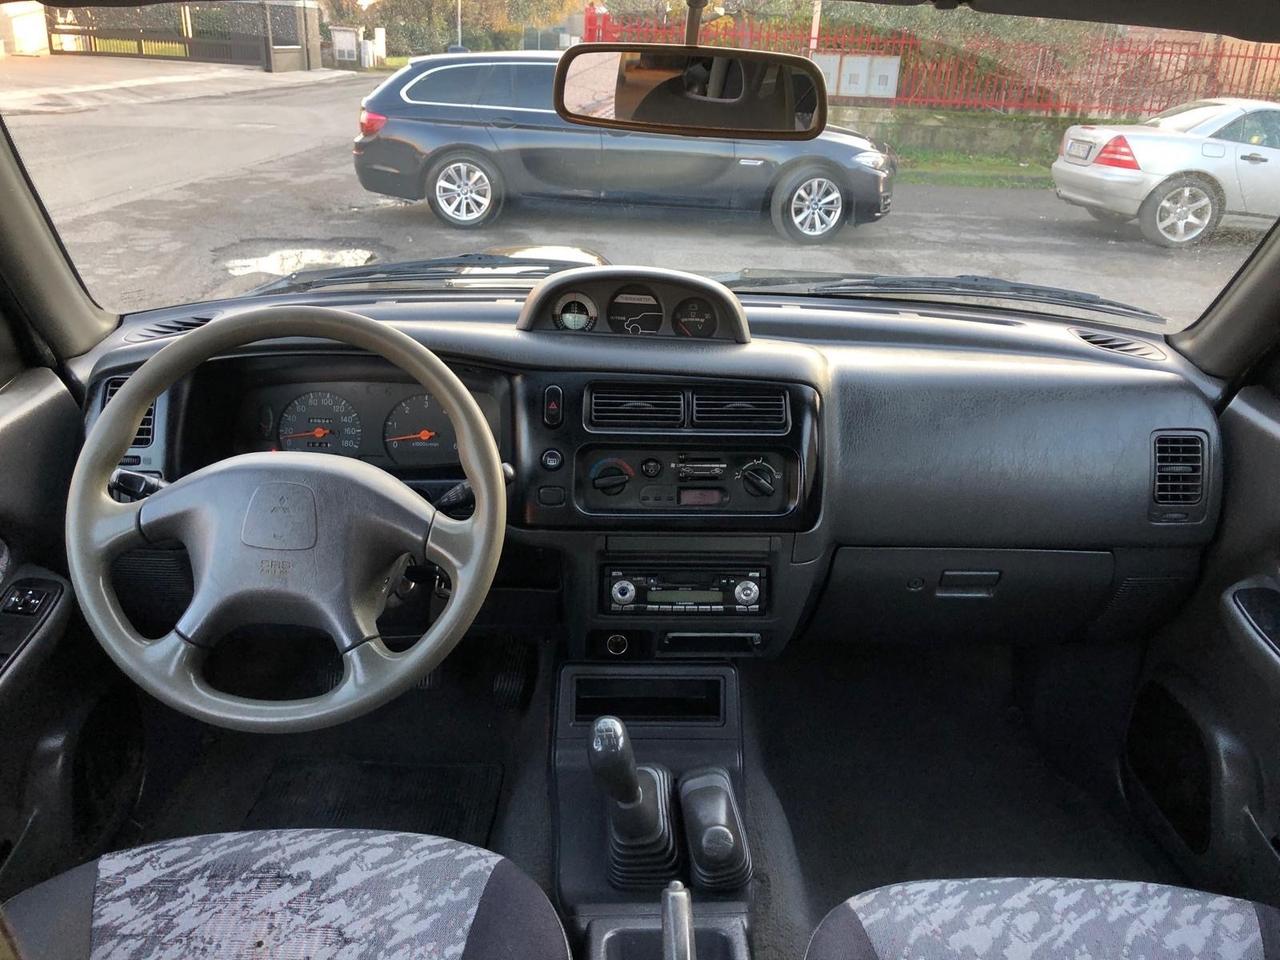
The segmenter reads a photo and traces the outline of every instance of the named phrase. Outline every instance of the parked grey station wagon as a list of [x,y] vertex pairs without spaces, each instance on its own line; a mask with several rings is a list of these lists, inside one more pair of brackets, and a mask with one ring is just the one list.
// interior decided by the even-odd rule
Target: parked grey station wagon
[[895,164],[889,151],[855,131],[828,126],[817,138],[805,141],[744,141],[727,138],[690,138],[670,134],[592,130],[559,118],[551,98],[558,53],[520,52],[418,57],[365,99],[353,152],[356,172],[366,190],[407,199],[426,199],[441,222],[456,228],[473,228],[494,222],[506,201],[518,197],[768,212],[781,235],[803,244],[830,240],[844,224],[876,221],[890,211]]

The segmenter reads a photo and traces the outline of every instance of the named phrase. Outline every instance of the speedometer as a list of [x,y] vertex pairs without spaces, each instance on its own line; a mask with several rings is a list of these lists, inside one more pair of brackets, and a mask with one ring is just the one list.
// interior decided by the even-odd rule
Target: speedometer
[[598,318],[598,310],[594,302],[584,294],[573,292],[562,295],[556,302],[552,315],[553,324],[559,329],[574,332],[590,331],[595,325]]
[[346,399],[332,392],[314,391],[299,396],[286,407],[281,416],[278,429],[278,440],[281,449],[288,451],[304,451],[355,456],[359,452],[362,434],[362,426],[358,415]]

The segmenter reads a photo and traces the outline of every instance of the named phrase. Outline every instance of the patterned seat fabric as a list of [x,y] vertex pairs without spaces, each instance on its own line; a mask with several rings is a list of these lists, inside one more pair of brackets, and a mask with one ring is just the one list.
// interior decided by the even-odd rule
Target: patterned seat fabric
[[1280,957],[1280,910],[1238,899],[1152,883],[1067,879],[971,879],[904,883],[879,888],[854,897],[829,912],[816,930],[806,954],[807,960],[960,960],[983,958],[1006,960],[1183,960],[1188,957],[1221,960],[1275,960]]
[[229,833],[170,840],[109,855],[16,896],[3,909],[25,959],[180,960],[267,958],[274,960],[418,960],[424,958],[483,960],[517,956],[531,960],[566,960],[569,950],[559,921],[541,889],[507,860],[489,851],[444,838],[391,832],[317,829]]

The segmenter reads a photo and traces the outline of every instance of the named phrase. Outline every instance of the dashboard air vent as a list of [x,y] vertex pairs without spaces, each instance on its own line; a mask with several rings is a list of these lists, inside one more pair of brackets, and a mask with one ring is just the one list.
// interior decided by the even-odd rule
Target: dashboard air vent
[[1078,329],[1073,331],[1080,339],[1102,349],[1150,360],[1166,360],[1166,354],[1152,344],[1098,331]]
[[591,426],[629,429],[648,428],[680,428],[685,424],[685,392],[679,388],[614,385],[592,387],[589,405],[589,421]]
[[140,342],[169,337],[185,333],[198,328],[209,322],[213,317],[206,315],[182,317],[159,321],[145,326],[127,335],[124,339],[129,342]]
[[751,389],[709,388],[695,390],[693,394],[693,425],[700,428],[717,429],[743,429],[756,430],[786,427],[787,421],[787,395],[785,391],[773,389]]
[[1153,498],[1157,505],[1184,506],[1200,503],[1204,492],[1204,440],[1200,435],[1191,433],[1177,434],[1157,434],[1154,439],[1154,475]]
[[[130,447],[146,447],[151,445],[154,436],[155,414],[155,406],[154,401],[148,408],[141,421]],[[106,406],[124,384],[127,378],[123,377],[115,377],[107,380],[102,407]]]

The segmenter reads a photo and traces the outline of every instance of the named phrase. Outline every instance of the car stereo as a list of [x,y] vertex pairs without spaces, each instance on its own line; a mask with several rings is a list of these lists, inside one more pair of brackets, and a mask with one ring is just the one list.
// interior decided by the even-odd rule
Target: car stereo
[[757,615],[766,607],[767,570],[762,567],[748,567],[730,570],[698,568],[659,568],[607,567],[603,579],[602,610],[620,614],[639,613],[669,615],[695,615],[722,614]]

